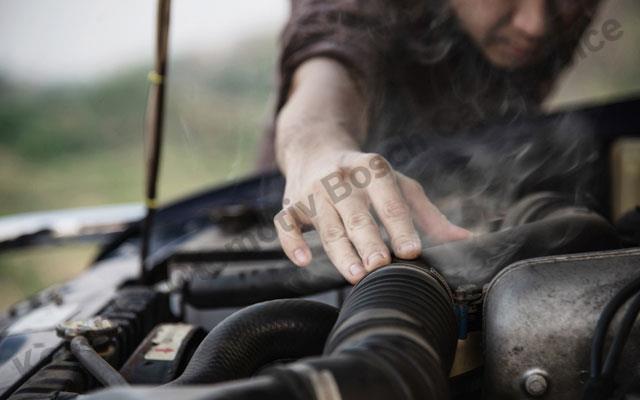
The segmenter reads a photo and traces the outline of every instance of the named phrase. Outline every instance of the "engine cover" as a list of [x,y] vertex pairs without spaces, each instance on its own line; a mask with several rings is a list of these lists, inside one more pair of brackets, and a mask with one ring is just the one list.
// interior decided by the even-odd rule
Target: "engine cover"
[[[488,399],[528,399],[534,397],[562,400],[580,398],[588,375],[591,344],[597,320],[606,303],[627,283],[640,274],[640,248],[633,249],[538,258],[512,264],[495,277],[488,287],[484,307],[485,387]],[[640,381],[640,327],[636,327],[630,334],[616,377],[619,382]],[[611,325],[610,332],[617,332],[620,312]]]

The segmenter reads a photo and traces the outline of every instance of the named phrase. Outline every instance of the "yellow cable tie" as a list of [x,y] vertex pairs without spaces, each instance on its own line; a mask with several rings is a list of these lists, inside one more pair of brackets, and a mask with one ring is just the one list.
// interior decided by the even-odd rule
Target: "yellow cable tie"
[[148,74],[147,78],[152,84],[159,85],[163,83],[163,81],[164,77],[160,74],[155,71],[150,71]]
[[148,198],[146,199],[145,200],[145,204],[147,208],[152,209],[156,209],[158,206],[157,200]]

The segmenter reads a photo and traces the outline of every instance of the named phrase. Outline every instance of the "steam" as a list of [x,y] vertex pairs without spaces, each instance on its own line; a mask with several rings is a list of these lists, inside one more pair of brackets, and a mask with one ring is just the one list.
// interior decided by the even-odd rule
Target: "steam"
[[598,174],[602,172],[597,143],[587,123],[573,116],[569,115],[549,119],[540,124],[526,123],[513,123],[495,128],[464,133],[455,136],[417,135],[386,140],[377,150],[387,156],[394,168],[419,181],[430,198],[452,222],[478,233],[494,231],[498,228],[509,207],[525,195],[543,191],[559,192],[576,205],[596,208],[603,193],[602,180],[598,186]]

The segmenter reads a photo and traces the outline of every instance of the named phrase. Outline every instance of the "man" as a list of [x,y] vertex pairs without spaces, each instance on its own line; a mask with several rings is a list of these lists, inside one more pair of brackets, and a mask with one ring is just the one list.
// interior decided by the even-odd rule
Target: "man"
[[[287,256],[298,266],[307,266],[311,260],[311,252],[301,233],[304,225],[312,225],[318,232],[327,255],[346,279],[352,283],[359,281],[365,274],[389,263],[392,251],[397,258],[412,259],[420,255],[422,243],[416,227],[432,242],[443,242],[468,238],[470,232],[451,223],[430,201],[420,184],[397,171],[374,150],[388,136],[415,134],[449,136],[491,120],[516,117],[536,111],[558,75],[569,63],[573,53],[597,6],[596,0],[301,0],[293,2],[291,18],[284,32],[280,65],[281,85],[272,140],[275,148],[265,147],[264,164],[272,154],[287,180],[282,210],[275,219],[280,241]],[[387,233],[391,249],[387,248],[377,220]]]

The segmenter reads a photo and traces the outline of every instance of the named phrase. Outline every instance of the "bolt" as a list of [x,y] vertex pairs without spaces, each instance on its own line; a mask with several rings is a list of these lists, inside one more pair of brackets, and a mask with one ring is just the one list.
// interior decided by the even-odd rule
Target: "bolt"
[[525,389],[528,394],[535,397],[539,397],[545,394],[547,390],[548,384],[546,377],[543,375],[538,373],[534,373],[526,377],[524,384]]

